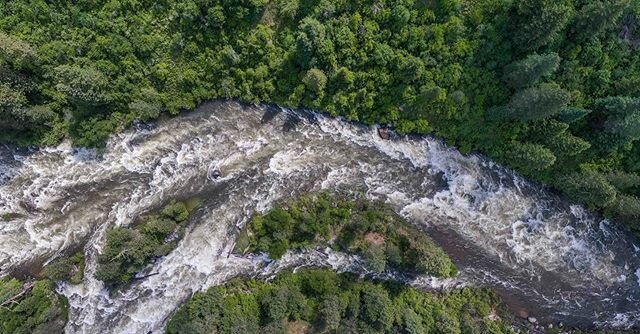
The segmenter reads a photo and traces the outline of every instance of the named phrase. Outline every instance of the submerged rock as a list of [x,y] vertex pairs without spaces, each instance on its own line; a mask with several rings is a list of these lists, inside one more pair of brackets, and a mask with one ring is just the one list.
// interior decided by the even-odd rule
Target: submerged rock
[[217,178],[221,177],[221,171],[217,169],[214,169],[216,170],[212,171],[211,176],[213,179],[217,179]]

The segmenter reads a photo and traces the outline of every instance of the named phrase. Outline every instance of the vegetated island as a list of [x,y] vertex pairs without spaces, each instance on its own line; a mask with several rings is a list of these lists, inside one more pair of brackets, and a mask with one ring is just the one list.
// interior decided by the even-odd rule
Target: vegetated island
[[444,251],[435,244],[425,233],[410,225],[383,203],[360,199],[352,200],[325,192],[306,195],[278,205],[264,214],[256,214],[240,233],[235,248],[236,253],[265,252],[273,259],[278,259],[289,249],[295,250],[320,247],[331,247],[338,251],[360,255],[365,261],[368,268],[376,272],[382,272],[389,268],[403,273],[444,277],[453,277],[456,273],[456,268]]
[[154,260],[168,254],[176,247],[178,242],[184,235],[187,221],[191,212],[200,205],[200,198],[194,198],[184,202],[171,201],[157,212],[141,216],[131,227],[116,227],[106,232],[106,245],[98,257],[98,267],[95,274],[96,278],[105,282],[108,286],[115,288],[123,286],[131,282],[141,270]]

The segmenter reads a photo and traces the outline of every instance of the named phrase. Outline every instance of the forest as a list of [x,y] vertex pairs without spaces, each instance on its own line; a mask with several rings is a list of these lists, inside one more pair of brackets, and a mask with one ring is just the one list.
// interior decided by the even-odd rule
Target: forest
[[375,282],[348,274],[339,274],[323,269],[307,269],[292,273],[283,273],[270,282],[246,279],[237,279],[222,286],[213,287],[204,292],[195,293],[194,298],[181,307],[169,321],[165,333],[195,334],[200,333],[415,333],[457,334],[466,333],[514,333],[509,323],[509,317],[504,307],[489,290],[468,288],[444,293],[424,293],[415,289],[391,283]]
[[133,124],[189,110],[205,100],[230,99],[317,110],[352,121],[393,126],[400,134],[431,134],[466,152],[479,152],[565,194],[570,199],[638,230],[640,224],[640,0],[189,0],[181,1],[153,0],[69,1],[21,0],[0,3],[0,142],[24,146],[54,145],[67,138],[77,146],[103,148],[109,135]]

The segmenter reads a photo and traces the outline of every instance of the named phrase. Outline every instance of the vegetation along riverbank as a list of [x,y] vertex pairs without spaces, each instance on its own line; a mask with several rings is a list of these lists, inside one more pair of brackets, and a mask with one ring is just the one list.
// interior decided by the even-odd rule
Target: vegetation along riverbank
[[310,1],[287,0],[127,1],[89,2],[36,0],[3,2],[0,6],[0,141],[25,145],[51,145],[70,137],[75,145],[102,147],[109,135],[136,122],[191,109],[204,100],[227,98],[315,109],[371,124],[392,124],[399,133],[435,134],[465,152],[479,151],[528,177],[557,188],[570,198],[636,229],[640,220],[640,97],[640,5],[637,0],[547,0],[485,1],[467,0],[421,1],[416,0]]

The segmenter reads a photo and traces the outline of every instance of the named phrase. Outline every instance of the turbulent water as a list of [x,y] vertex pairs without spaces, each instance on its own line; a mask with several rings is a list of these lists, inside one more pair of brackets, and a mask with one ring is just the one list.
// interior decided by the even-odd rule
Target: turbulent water
[[[263,257],[245,258],[230,255],[237,232],[254,212],[268,210],[276,201],[323,189],[385,201],[400,214],[432,235],[462,269],[458,278],[443,281],[422,277],[408,283],[421,287],[434,288],[468,284],[494,287],[516,311],[526,312],[544,321],[559,321],[580,326],[627,327],[640,325],[637,303],[640,298],[640,251],[632,238],[577,206],[571,205],[478,155],[464,156],[435,139],[425,138],[382,140],[373,129],[310,113],[228,103],[207,103],[194,112],[139,128],[111,138],[104,155],[73,150],[67,145],[28,153],[7,148],[0,150],[0,228],[0,274],[24,272],[86,242],[87,270],[83,285],[58,287],[71,301],[67,333],[136,333],[161,332],[170,314],[193,293],[241,274],[269,277],[281,269],[312,264],[330,266],[338,270],[364,270],[356,257],[317,251],[289,255],[273,264]],[[160,207],[166,200],[200,195],[205,203],[194,214],[185,237],[174,251],[147,268],[144,273],[156,274],[135,282],[129,289],[109,295],[101,282],[93,279],[96,255],[103,245],[105,232],[109,227],[130,225],[138,214]],[[223,174],[219,179],[212,176],[217,169]]]

